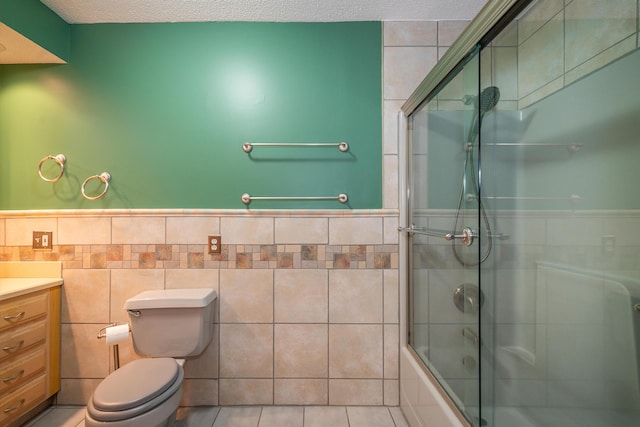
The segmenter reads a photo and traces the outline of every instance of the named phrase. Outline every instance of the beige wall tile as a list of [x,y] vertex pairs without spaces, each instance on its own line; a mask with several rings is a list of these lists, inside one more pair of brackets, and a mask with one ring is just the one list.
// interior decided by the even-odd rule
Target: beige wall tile
[[383,101],[383,154],[398,154],[398,149],[399,115],[404,101],[394,100]]
[[294,323],[322,323],[328,321],[328,275],[327,270],[286,270],[280,269],[274,271],[275,278],[274,293],[275,322]]
[[61,324],[61,378],[105,378],[109,373],[109,366],[110,350],[103,340],[97,339],[97,334],[100,328],[105,325],[87,324]]
[[112,218],[112,244],[152,244],[165,243],[166,239],[165,236],[166,232],[165,221],[165,217],[116,217]]
[[399,192],[398,169],[398,164],[399,160],[397,155],[383,155],[383,173],[384,177],[383,190],[383,208],[388,209],[398,209],[399,205]]
[[179,406],[186,406],[190,407],[195,406],[218,406],[218,381],[211,379],[185,379],[183,383],[183,395]]
[[273,404],[273,379],[221,379],[219,382],[219,405],[269,405]]
[[610,0],[605,3],[598,0],[582,0],[569,3],[565,9],[565,51],[566,69],[569,70],[582,63],[633,34],[637,31],[637,0]]
[[365,244],[382,244],[382,218],[330,218],[329,223],[329,244],[334,245]]
[[407,99],[415,89],[437,62],[437,47],[385,47],[383,50],[383,73],[384,77],[383,90],[384,100],[400,100]]
[[220,232],[220,219],[217,217],[167,217],[166,222],[166,243],[173,244],[207,244],[207,235],[218,235]]
[[61,390],[56,396],[56,403],[60,405],[86,405],[95,388],[99,385],[102,379],[73,379],[71,378],[67,379],[63,378],[61,381]]
[[565,77],[565,85],[568,85],[582,77],[611,63],[617,59],[634,50],[637,46],[637,36],[635,34],[609,48],[589,59],[572,69],[566,72]]
[[[384,400],[383,404],[386,406],[400,406],[399,385],[399,380],[387,380],[385,379],[383,383],[384,391]],[[402,416],[401,412],[399,415]]]
[[[562,75],[564,71],[564,26],[561,13],[540,29],[520,46],[518,57],[519,61],[518,68],[519,98],[526,96],[546,85]],[[540,61],[540,57],[544,57],[545,61]]]
[[324,244],[328,243],[328,222],[327,218],[275,218],[275,242],[278,244],[315,244]]
[[518,39],[519,43],[523,43],[525,41],[561,11],[564,5],[563,2],[555,0],[539,0],[536,4],[523,15],[521,17],[518,22]]
[[492,46],[505,47],[518,47],[518,21],[513,21],[497,35],[491,43]]
[[17,246],[26,245],[31,246],[32,244],[33,231],[49,231],[53,232],[53,244],[57,246],[58,237],[57,218],[29,218],[19,219],[9,218],[5,220],[6,233],[5,238],[7,246]]
[[537,90],[525,96],[520,98],[518,102],[518,108],[523,109],[548,96],[558,91],[563,88],[564,84],[564,76],[561,76]]
[[164,289],[164,270],[128,269],[113,269],[111,272],[111,309],[110,318],[112,322],[129,323],[129,318],[124,308],[124,305],[127,299],[147,290]]
[[384,270],[383,277],[383,292],[384,302],[383,313],[384,323],[399,323],[399,286],[398,269],[389,270]]
[[220,270],[220,290],[219,301],[221,322],[273,322],[273,272],[269,270]]
[[384,325],[384,379],[397,379],[399,376],[399,325]]
[[383,405],[383,385],[382,380],[353,379],[349,380],[341,379],[329,379],[329,405]]
[[78,217],[74,218],[58,218],[58,235],[57,244],[107,244],[111,243],[111,219],[102,217],[94,218],[89,217],[87,218]]
[[438,25],[437,21],[387,21],[383,23],[383,30],[384,46],[436,46],[438,42]]
[[329,274],[329,322],[334,323],[383,323],[383,307],[382,270],[331,270]]
[[61,321],[64,323],[101,323],[108,324],[110,319],[110,274],[109,270],[73,269],[64,269],[63,274],[64,285],[62,289],[61,314]]
[[205,350],[201,355],[187,359],[187,360],[184,366],[185,378],[198,379],[218,379],[219,363],[219,326],[217,323],[214,327],[214,333],[211,341]]
[[385,217],[383,220],[383,243],[389,245],[394,244],[398,244],[399,239],[398,232],[398,223],[399,225],[398,217]]
[[274,219],[270,218],[225,217],[221,218],[220,232],[223,244],[274,244]]
[[467,26],[470,21],[462,20],[442,20],[438,22],[438,46],[451,46]]
[[381,325],[329,325],[329,378],[382,378],[383,370],[382,362],[383,358],[383,341]]
[[274,355],[275,377],[286,378],[322,378],[328,375],[327,367],[328,337],[328,325],[324,324],[276,324],[274,342],[275,350]]
[[273,376],[273,325],[269,324],[220,324],[220,378],[268,378]]
[[328,405],[328,379],[274,379],[274,404],[279,405]]
[[517,52],[517,48],[513,47],[499,47],[492,49],[492,70],[491,75],[494,81],[493,82],[500,90],[500,100],[518,100]]
[[5,245],[5,222],[7,222],[3,219],[0,219],[0,245]]
[[217,293],[219,290],[219,270],[191,269],[165,269],[166,278],[165,280],[167,289],[205,288],[215,289]]

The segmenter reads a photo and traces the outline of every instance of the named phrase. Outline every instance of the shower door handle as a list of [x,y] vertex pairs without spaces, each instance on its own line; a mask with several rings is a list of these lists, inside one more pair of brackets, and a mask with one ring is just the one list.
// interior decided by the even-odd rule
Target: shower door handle
[[462,229],[462,234],[458,235],[452,233],[448,234],[444,237],[447,240],[454,240],[459,239],[465,246],[469,246],[473,244],[474,239],[476,236],[472,229],[468,227]]
[[410,235],[424,235],[432,237],[439,237],[449,241],[451,241],[459,239],[466,246],[470,246],[473,242],[476,236],[472,229],[466,226],[462,231],[462,234],[455,234],[455,233],[438,230],[431,230],[424,228],[419,228],[412,224],[410,227],[398,227],[398,231],[402,232],[406,232]]

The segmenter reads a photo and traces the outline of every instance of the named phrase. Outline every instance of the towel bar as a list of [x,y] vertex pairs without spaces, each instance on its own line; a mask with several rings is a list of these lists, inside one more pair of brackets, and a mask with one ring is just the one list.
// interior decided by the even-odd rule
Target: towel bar
[[348,198],[347,194],[342,193],[336,196],[274,196],[252,196],[245,192],[241,197],[242,202],[247,205],[251,203],[252,200],[336,200],[343,204],[348,202]]
[[345,141],[337,143],[266,143],[250,142],[246,142],[242,144],[242,148],[244,152],[249,153],[252,151],[254,146],[267,146],[271,147],[275,146],[284,147],[337,147],[342,152],[346,152],[349,148],[349,144]]

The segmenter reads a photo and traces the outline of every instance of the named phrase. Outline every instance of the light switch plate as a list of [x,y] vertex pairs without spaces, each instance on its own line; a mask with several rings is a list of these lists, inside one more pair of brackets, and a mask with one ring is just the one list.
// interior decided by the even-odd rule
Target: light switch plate
[[52,239],[52,232],[34,231],[33,230],[32,249],[52,249],[53,244]]

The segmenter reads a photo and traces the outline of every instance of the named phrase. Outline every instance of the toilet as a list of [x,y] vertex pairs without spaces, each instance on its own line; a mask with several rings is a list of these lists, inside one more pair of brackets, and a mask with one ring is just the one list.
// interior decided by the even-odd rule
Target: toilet
[[213,335],[214,302],[217,297],[214,289],[172,289],[145,291],[127,300],[125,306],[130,318],[130,326],[135,353],[147,357],[132,361],[109,375],[98,385],[88,402],[85,417],[85,427],[168,427],[174,424],[176,413],[182,396],[183,366],[186,358],[200,355],[210,343]]

